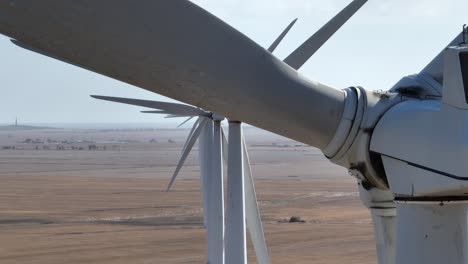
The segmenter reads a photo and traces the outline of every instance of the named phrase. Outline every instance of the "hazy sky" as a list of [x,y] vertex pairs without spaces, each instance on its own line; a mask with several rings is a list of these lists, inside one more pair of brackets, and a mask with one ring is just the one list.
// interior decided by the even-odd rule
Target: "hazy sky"
[[[318,53],[300,70],[308,77],[339,88],[355,85],[359,85],[374,90],[383,90],[388,89],[403,76],[417,72],[423,67],[449,42],[460,32],[463,23],[468,23],[468,0],[370,0]],[[163,119],[155,115],[139,114],[141,108],[98,101],[90,98],[89,94],[96,94],[160,100],[170,100],[163,97],[85,70],[23,50],[12,45],[6,37],[0,36],[0,123],[11,123],[17,115],[22,122],[35,123],[81,122],[82,123],[159,122]],[[285,57],[351,1],[349,0],[194,0],[192,1],[218,16],[266,48],[293,18],[299,17],[299,21],[277,50],[276,55],[281,58]]]

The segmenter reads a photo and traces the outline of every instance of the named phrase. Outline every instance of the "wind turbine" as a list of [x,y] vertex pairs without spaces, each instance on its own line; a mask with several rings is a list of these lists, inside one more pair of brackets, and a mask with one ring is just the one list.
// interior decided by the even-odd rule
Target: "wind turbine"
[[[170,190],[184,163],[197,140],[199,141],[199,150],[202,192],[203,197],[204,219],[207,230],[207,263],[224,263],[224,202],[223,179],[223,160],[227,162],[228,141],[221,125],[224,117],[215,113],[191,106],[182,104],[126,98],[92,95],[93,98],[108,101],[146,107],[156,110],[142,111],[144,113],[165,114],[171,117],[189,117],[181,125],[194,117],[198,117],[194,123],[182,151],[182,155],[168,185],[166,191]],[[242,136],[242,152],[243,160],[241,165],[244,169],[245,179],[245,201],[246,207],[245,218],[259,263],[269,263],[268,253],[256,197],[253,179],[245,141]]]
[[[305,78],[297,71],[326,40],[336,29],[336,23],[330,23],[282,61],[230,26],[189,1],[162,1],[140,0],[137,5],[128,0],[78,1],[30,0],[15,1],[0,0],[0,32],[14,39],[17,45],[204,109],[209,109],[234,121],[241,121],[319,148],[333,162],[348,169],[358,182],[361,200],[371,210],[379,263],[468,263],[468,163],[466,159],[468,151],[468,46],[464,42],[465,30],[419,73],[405,77],[388,91],[370,91],[360,87],[337,89]],[[235,144],[236,148],[229,148],[239,165],[233,174],[242,178],[240,144]],[[366,1],[355,0],[338,16],[344,19]],[[231,122],[233,141],[241,142],[240,123]]]

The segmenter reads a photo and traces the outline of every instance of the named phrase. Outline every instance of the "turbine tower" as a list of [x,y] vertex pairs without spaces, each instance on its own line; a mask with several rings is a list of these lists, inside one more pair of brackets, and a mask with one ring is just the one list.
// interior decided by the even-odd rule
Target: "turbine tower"
[[[137,5],[128,0],[78,1],[68,0],[18,1],[0,0],[0,33],[8,36],[19,46],[192,105],[218,113],[231,121],[232,141],[240,141],[241,132],[238,120],[319,148],[329,160],[346,168],[356,178],[362,203],[371,210],[379,263],[428,263],[468,263],[468,163],[466,159],[468,152],[468,47],[465,42],[466,29],[419,73],[404,77],[388,91],[370,91],[358,86],[339,89],[306,79],[297,71],[328,38],[364,4],[365,0],[354,0],[333,19],[284,60],[279,59],[244,35],[188,0],[172,1],[140,0]],[[233,179],[242,188],[241,145],[237,144],[231,151]]]

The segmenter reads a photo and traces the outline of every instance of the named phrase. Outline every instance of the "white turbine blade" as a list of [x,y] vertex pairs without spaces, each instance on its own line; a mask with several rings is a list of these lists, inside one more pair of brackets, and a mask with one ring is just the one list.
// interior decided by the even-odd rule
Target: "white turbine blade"
[[54,55],[50,54],[39,49],[33,47],[14,39],[10,39],[10,41],[14,44],[19,47],[30,51],[36,53],[52,58],[58,60],[75,66],[80,67],[80,65],[75,64],[72,62]]
[[195,106],[214,111],[233,120],[241,120],[247,123],[320,148],[326,147],[332,139],[341,121],[345,98],[343,91],[305,78],[240,32],[188,0],[170,1],[139,0],[137,5],[134,1],[124,0],[78,1],[72,0],[28,0],[14,1],[15,5],[6,0],[0,0],[0,33],[44,54],[121,81]]
[[222,155],[224,162],[227,162],[228,156],[228,141],[226,135],[222,126],[221,125],[222,142]]
[[[211,200],[208,198],[210,193],[209,184],[211,182],[212,174],[212,144],[213,132],[212,122],[207,122],[201,130],[201,132],[198,138],[198,159],[200,170],[200,187],[202,195],[202,202],[204,217],[204,224],[206,229],[207,235],[210,230],[209,219],[208,214],[210,210]],[[188,138],[186,144],[190,143],[190,138]],[[207,244],[209,243],[207,240]]]
[[168,114],[166,111],[162,110],[157,110],[149,111],[143,110],[145,111],[141,111],[139,112],[144,113],[159,114]]
[[[247,146],[244,138],[242,138],[243,150],[245,185],[245,200],[246,222],[257,258],[259,264],[269,264],[269,258],[267,246],[262,225],[260,212],[258,206],[254,184],[253,178],[252,176],[250,162],[247,150]],[[221,127],[222,139],[223,159],[227,162],[228,146],[228,141],[223,129]]]
[[[224,263],[225,246],[224,245],[225,227],[224,223],[225,219],[224,200],[224,180],[223,175],[224,173],[222,155],[221,121],[214,120],[213,125],[213,134],[207,138],[212,144],[207,144],[206,146],[213,150],[210,161],[211,165],[212,176],[208,181],[208,197],[209,205],[207,213],[208,218],[207,235],[207,253],[206,263]],[[209,125],[211,122],[204,128],[210,129]],[[199,138],[202,139],[202,134]]]
[[191,116],[183,122],[176,127],[179,128],[183,125],[195,117],[193,116]]
[[443,84],[443,74],[444,62],[444,58],[446,47],[459,45],[462,42],[464,33],[459,33],[434,59],[420,72],[430,76],[441,84]]
[[192,116],[196,115],[201,116],[206,116],[210,114],[198,108],[191,106],[183,104],[177,103],[173,103],[157,101],[144,100],[128,98],[113,97],[107,96],[102,96],[92,95],[90,96],[96,99],[127,104],[131,105],[140,106],[156,109],[163,110],[170,114],[186,116]]
[[229,144],[228,151],[229,149],[227,172],[226,219],[225,242],[225,256],[226,264],[247,264],[247,239],[246,228],[247,230],[245,199],[245,181],[243,156],[242,133],[241,123],[236,121],[229,121]]
[[197,119],[193,125],[191,131],[190,131],[186,141],[182,149],[182,152],[181,153],[185,152],[185,150],[187,146],[188,142],[190,142],[190,140],[192,137],[195,130],[200,123],[201,119],[202,118],[197,118]]
[[302,67],[313,54],[340,28],[368,1],[366,0],[354,0],[345,8],[331,20],[305,42],[284,60],[285,63],[289,65],[293,68],[297,70]]
[[164,117],[165,118],[175,118],[188,117],[185,115],[178,115],[170,114]]
[[199,126],[197,127],[192,136],[187,144],[185,151],[183,152],[176,169],[170,181],[166,190],[166,191],[170,191],[171,188],[177,176],[185,161],[193,146],[197,140],[202,130],[206,123],[207,123],[208,119],[205,119],[201,121]]
[[257,258],[258,264],[269,264],[269,258],[267,246],[262,225],[260,212],[258,206],[254,184],[253,178],[252,176],[250,162],[247,150],[247,146],[244,138],[242,138],[243,150],[244,165],[245,185],[245,199],[246,221],[252,242]]
[[271,45],[268,49],[272,54],[274,51],[284,38],[297,21],[299,19],[297,18],[293,20],[285,29],[277,38]]

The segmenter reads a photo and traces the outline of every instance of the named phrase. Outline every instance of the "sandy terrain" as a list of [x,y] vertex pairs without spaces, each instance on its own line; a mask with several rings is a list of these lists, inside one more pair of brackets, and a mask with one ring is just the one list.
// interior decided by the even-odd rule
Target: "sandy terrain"
[[[197,151],[196,146],[171,193],[163,192],[176,164],[188,130],[66,130],[0,131],[0,263],[39,263],[43,264],[66,263],[110,263],[204,263],[204,234],[198,176]],[[273,263],[376,263],[369,212],[360,204],[354,180],[342,169],[329,163],[317,150],[292,141],[248,127],[246,133],[258,197],[271,257]],[[299,216],[307,222],[300,224],[283,223],[290,216]],[[255,263],[254,252],[249,251],[250,263]],[[38,140],[45,143],[32,143],[26,139]]]

